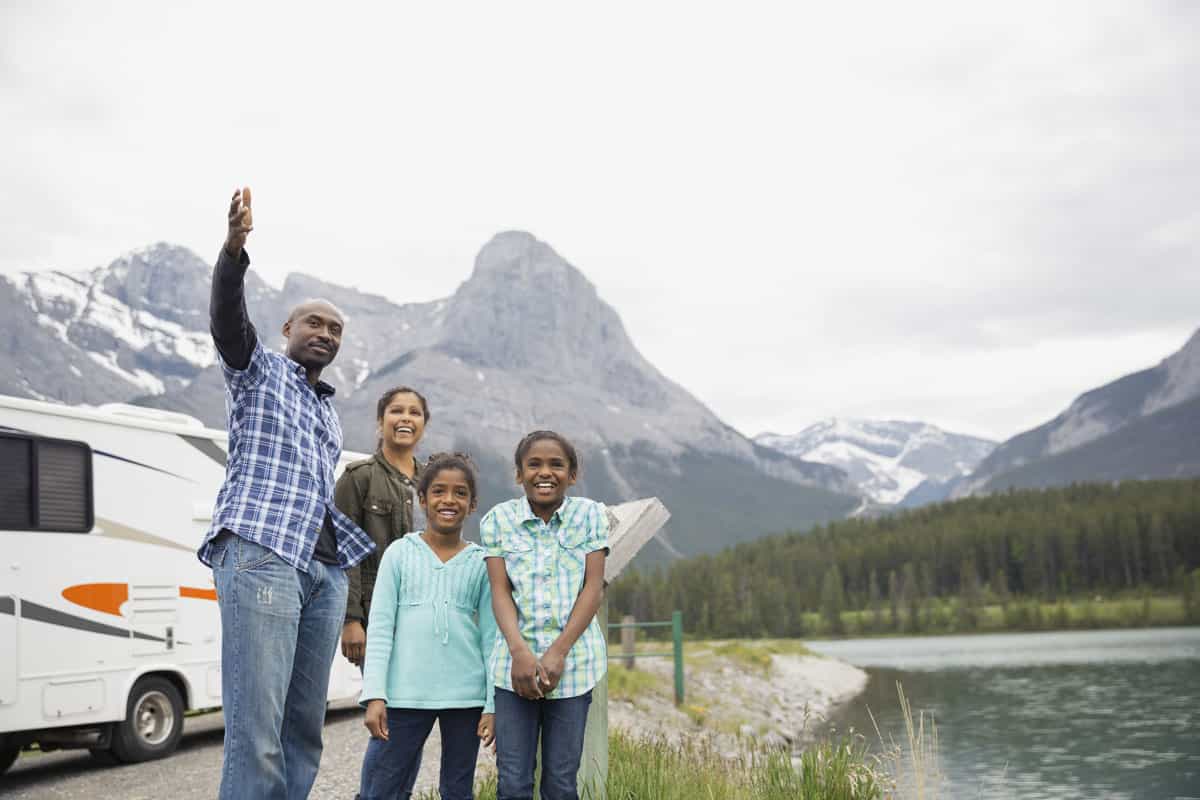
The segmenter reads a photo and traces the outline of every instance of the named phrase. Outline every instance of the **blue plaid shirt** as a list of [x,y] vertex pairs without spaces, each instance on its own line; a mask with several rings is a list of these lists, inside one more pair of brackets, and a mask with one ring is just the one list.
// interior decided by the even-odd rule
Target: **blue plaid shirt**
[[270,352],[257,341],[246,369],[237,371],[221,361],[225,380],[229,438],[229,452],[226,479],[218,493],[211,526],[198,552],[200,560],[211,567],[211,542],[223,528],[272,550],[293,567],[306,571],[327,513],[335,527],[339,565],[345,569],[359,562],[376,547],[367,534],[336,508],[334,501],[335,472],[342,450],[342,430],[331,400],[335,389],[324,382],[309,385],[304,367],[280,353]]

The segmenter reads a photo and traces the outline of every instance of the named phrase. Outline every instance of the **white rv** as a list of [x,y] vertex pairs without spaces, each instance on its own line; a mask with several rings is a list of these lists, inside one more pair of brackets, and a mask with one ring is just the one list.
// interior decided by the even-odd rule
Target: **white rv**
[[[227,435],[185,415],[125,405],[79,408],[0,396],[0,774],[12,764],[22,748],[37,742],[43,750],[84,746],[99,756],[129,762],[165,756],[177,747],[187,711],[221,706],[220,621],[211,571],[198,561],[195,551],[209,525],[215,496],[225,474]],[[339,654],[332,672],[329,699],[356,697],[362,687],[359,672]],[[359,455],[347,453],[343,463]]]

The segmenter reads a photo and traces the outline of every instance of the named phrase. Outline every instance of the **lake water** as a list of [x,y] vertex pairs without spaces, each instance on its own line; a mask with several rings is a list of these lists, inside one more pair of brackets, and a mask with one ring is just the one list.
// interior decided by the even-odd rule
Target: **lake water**
[[913,709],[931,712],[937,724],[943,788],[940,798],[996,800],[1106,799],[1167,800],[1200,800],[1200,628],[818,641],[806,643],[814,650],[864,668],[871,677],[866,692],[830,721],[842,732],[852,727],[874,745],[880,743],[868,707],[885,738],[906,739],[895,684],[900,681]]

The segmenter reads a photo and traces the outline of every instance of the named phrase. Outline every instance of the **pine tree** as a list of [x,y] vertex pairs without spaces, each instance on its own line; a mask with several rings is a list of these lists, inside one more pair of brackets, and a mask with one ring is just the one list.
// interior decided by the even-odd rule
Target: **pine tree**
[[842,612],[845,607],[845,597],[841,574],[836,564],[828,568],[824,577],[821,595],[821,613],[833,634],[842,635],[845,631],[842,619]]

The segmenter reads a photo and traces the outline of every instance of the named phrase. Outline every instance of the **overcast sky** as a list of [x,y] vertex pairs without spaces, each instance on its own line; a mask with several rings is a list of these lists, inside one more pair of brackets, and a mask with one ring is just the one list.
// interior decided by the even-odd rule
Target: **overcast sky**
[[295,269],[405,302],[448,296],[470,273],[475,252],[498,230],[527,229],[582,269],[619,313],[644,355],[744,433],[793,432],[827,415],[917,419],[1002,439],[1054,416],[1081,391],[1161,360],[1200,324],[1200,2],[684,4],[424,3],[417,7],[326,5],[324,13],[297,11],[297,4],[56,3],[1,1],[0,15],[0,271],[90,268],[152,241],[167,240],[213,256],[223,239],[226,198],[243,182],[255,190],[254,267],[273,284]]

